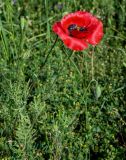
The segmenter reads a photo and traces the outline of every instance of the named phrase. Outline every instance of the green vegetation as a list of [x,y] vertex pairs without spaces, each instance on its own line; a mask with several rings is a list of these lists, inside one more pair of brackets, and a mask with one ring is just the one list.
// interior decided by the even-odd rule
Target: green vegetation
[[[0,0],[0,148],[1,152],[0,157],[1,160],[126,160],[126,30],[125,26],[126,22],[126,7],[125,0],[58,0],[8,0]],[[59,38],[50,53],[50,50],[55,41],[56,37],[51,28],[54,22],[60,20],[65,13],[73,12],[78,10],[85,10],[92,13],[103,21],[104,25],[104,37],[101,43],[95,48],[91,46],[86,50],[82,52],[73,52],[66,48]]]

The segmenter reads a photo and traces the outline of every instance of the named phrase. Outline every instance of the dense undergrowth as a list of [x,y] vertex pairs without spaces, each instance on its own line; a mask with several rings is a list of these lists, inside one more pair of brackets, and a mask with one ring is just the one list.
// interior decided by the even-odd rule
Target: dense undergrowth
[[[15,160],[126,160],[126,50],[126,30],[125,26],[126,22],[126,9],[125,0],[71,0],[28,0],[19,0],[15,1],[5,0],[0,0],[0,108],[0,151],[1,149],[0,159]],[[51,27],[54,22],[60,20],[64,14],[76,11],[79,10],[85,10],[90,12],[101,19],[104,25],[104,37],[101,43],[97,47],[92,47],[82,52],[73,52],[65,47],[59,39],[50,53],[51,48],[55,42],[56,36],[52,31]],[[49,52],[50,54],[45,64],[44,62]]]

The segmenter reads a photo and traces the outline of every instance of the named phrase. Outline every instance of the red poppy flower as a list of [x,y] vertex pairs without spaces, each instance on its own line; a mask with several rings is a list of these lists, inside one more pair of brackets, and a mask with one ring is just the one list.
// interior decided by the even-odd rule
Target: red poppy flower
[[64,16],[60,22],[56,22],[53,26],[53,30],[61,39],[67,47],[71,49],[76,51],[80,51],[85,49],[88,47],[88,43],[92,45],[97,45],[101,40],[103,36],[103,26],[102,22],[95,17],[90,13],[82,11],[76,11],[78,12],[67,14],[69,15]]

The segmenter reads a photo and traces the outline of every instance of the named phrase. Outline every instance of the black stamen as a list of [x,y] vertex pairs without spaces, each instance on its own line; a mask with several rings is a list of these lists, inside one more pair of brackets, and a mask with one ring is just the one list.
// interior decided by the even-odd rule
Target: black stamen
[[86,29],[88,28],[83,27],[80,27],[79,31],[83,32],[88,30]]
[[69,31],[76,30],[77,28],[76,24],[71,24],[68,28]]

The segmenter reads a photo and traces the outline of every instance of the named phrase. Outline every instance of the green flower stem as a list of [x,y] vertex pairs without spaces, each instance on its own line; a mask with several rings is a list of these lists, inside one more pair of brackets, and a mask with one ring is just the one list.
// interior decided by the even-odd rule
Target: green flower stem
[[94,80],[94,53],[92,53],[91,56],[91,70],[92,80]]
[[[50,92],[51,90],[53,86],[53,85],[57,79],[60,75],[60,73],[62,73],[63,68],[64,70],[65,65],[64,65],[58,69],[58,74],[55,78],[53,83],[50,87]],[[63,52],[65,53],[67,57],[66,62],[69,60],[70,60],[71,56],[74,54],[74,50],[68,57],[68,55],[65,51],[63,47]]]
[[82,78],[83,75],[82,74],[79,69],[75,63],[71,58],[72,56],[75,52],[74,50],[70,56],[69,57],[65,50],[63,48],[63,52],[64,52],[66,56],[68,56],[68,60],[70,60],[70,61],[80,76]]
[[55,41],[50,50],[49,50],[44,62],[41,67],[41,69],[44,67],[48,59],[48,58],[52,51],[57,41],[58,37],[57,35]]

